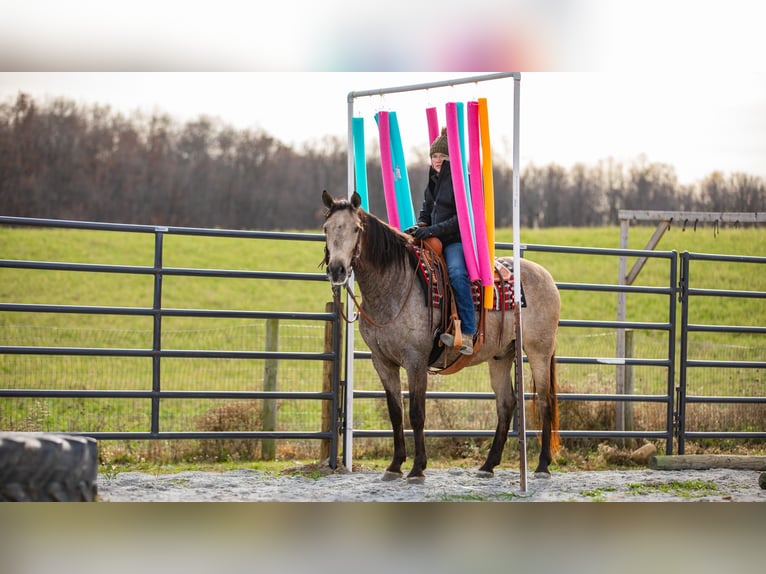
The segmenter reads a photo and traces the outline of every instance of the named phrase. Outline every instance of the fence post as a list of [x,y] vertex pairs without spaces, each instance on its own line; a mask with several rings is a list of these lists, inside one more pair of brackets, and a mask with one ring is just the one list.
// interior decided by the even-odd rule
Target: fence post
[[[326,400],[322,401],[321,422],[321,432],[329,432],[333,430],[332,418],[333,416],[333,401]],[[333,365],[332,361],[323,361],[322,392],[332,392],[332,383]],[[324,337],[324,353],[333,353],[333,322],[328,320],[325,324]],[[320,462],[330,458],[330,440],[326,439],[322,439],[320,443]],[[325,313],[334,313],[334,302],[327,302],[325,306]],[[329,461],[332,468],[334,461]]]
[[[634,428],[633,420],[634,404],[631,400],[624,403],[624,430],[633,432]],[[627,395],[634,395],[633,365],[625,364],[625,370],[624,393]],[[634,329],[625,329],[625,359],[634,358]]]
[[[277,391],[278,359],[266,359],[264,365],[263,391]],[[262,431],[274,431],[276,428],[276,417],[277,403],[276,399],[266,398],[263,402],[263,412]],[[270,352],[277,352],[279,345],[278,327],[279,323],[279,319],[266,319],[266,334],[265,351]],[[275,460],[276,443],[275,439],[262,439],[261,452],[261,456],[262,460]]]

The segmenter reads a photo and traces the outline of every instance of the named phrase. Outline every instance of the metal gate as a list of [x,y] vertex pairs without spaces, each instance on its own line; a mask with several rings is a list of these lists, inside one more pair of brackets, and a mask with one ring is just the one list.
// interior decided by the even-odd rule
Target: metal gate
[[[757,276],[763,277],[766,272],[766,257],[717,255],[683,252],[681,256],[681,272],[679,286],[679,297],[681,308],[680,362],[676,422],[679,454],[683,454],[687,439],[766,439],[766,382],[763,377],[766,347],[762,336],[766,334],[765,315],[758,311],[752,312],[753,324],[748,326],[726,324],[725,310],[719,315],[719,324],[704,324],[696,322],[693,301],[705,297],[716,297],[722,302],[733,299],[766,300],[766,292],[716,288],[694,288],[692,266],[696,264],[696,271],[703,275],[706,267],[708,277],[714,277],[716,266],[723,264],[741,265]],[[699,347],[694,345],[694,338],[699,332],[712,336],[722,333],[736,333],[744,335],[760,335],[758,342],[763,345],[754,357],[743,357],[738,360],[701,358]],[[722,412],[727,406],[735,426],[742,427],[738,430],[704,429],[696,428],[696,418],[691,409],[700,410],[711,404]],[[703,385],[695,381],[695,375],[712,370],[718,373],[714,384]],[[706,357],[719,349],[705,350]],[[723,385],[728,377],[732,384]]]
[[[0,258],[0,269],[60,271],[81,274],[82,281],[91,274],[118,274],[146,278],[154,283],[147,293],[150,298],[143,307],[50,304],[9,302],[0,302],[0,312],[14,315],[24,313],[116,317],[125,316],[144,317],[151,322],[150,344],[137,348],[20,345],[14,340],[0,346],[0,354],[33,356],[130,358],[151,363],[151,384],[135,384],[137,388],[115,390],[107,380],[103,388],[89,388],[84,380],[81,388],[14,388],[6,382],[0,384],[0,412],[9,399],[59,399],[74,403],[78,400],[103,399],[116,403],[121,400],[137,405],[150,400],[151,406],[146,429],[128,431],[111,428],[85,429],[79,428],[42,430],[86,435],[99,439],[316,439],[329,442],[329,456],[332,465],[337,458],[341,421],[339,410],[340,382],[341,332],[338,311],[310,312],[285,312],[227,309],[171,308],[163,303],[164,283],[171,277],[240,279],[298,283],[315,281],[326,283],[325,274],[250,270],[182,268],[169,266],[164,263],[166,253],[165,239],[171,236],[196,236],[201,237],[324,242],[323,234],[263,232],[83,222],[1,216],[0,224],[21,227],[58,228],[153,235],[153,266],[27,260]],[[169,348],[163,337],[168,331],[162,326],[169,318],[192,318],[311,321],[332,325],[331,345],[325,340],[325,349],[320,352],[294,352],[271,349],[259,350],[237,350]],[[200,401],[209,399],[232,400],[262,399],[264,403],[288,400],[320,401],[327,406],[328,420],[322,430],[308,431],[273,430],[223,431],[167,430],[163,428],[162,407],[170,401]],[[231,390],[194,390],[173,388],[166,384],[163,366],[166,361],[177,360],[192,361],[196,359],[209,359],[283,361],[312,361],[330,365],[330,388],[321,391]]]

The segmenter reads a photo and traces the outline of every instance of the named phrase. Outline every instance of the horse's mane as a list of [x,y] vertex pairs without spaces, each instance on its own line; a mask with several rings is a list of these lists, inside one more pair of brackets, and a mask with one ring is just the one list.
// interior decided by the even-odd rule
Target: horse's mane
[[360,209],[361,221],[364,231],[360,261],[377,271],[382,271],[391,266],[397,266],[404,270],[415,267],[417,263],[417,256],[412,248],[412,242],[411,238],[373,215]]

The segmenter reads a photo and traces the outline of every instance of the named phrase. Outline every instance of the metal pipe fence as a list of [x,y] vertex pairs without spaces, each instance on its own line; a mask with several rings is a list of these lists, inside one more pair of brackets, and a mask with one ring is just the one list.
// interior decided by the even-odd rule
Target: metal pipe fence
[[[0,270],[47,271],[85,275],[104,274],[147,278],[151,283],[145,306],[118,304],[95,305],[0,301],[0,317],[14,315],[96,317],[109,321],[132,317],[147,321],[147,330],[129,344],[109,341],[105,344],[67,345],[34,341],[7,330],[0,357],[87,357],[120,360],[122,389],[106,380],[92,386],[37,384],[17,385],[0,381],[0,412],[10,413],[14,400],[59,400],[75,409],[85,400],[119,402],[121,410],[146,412],[139,422],[102,428],[97,420],[85,428],[43,429],[109,440],[204,439],[280,440],[317,440],[330,443],[330,462],[335,462],[343,440],[390,437],[390,429],[371,426],[363,420],[384,397],[362,342],[350,352],[342,353],[343,330],[337,309],[312,312],[167,306],[163,298],[170,277],[263,281],[283,285],[326,281],[325,274],[253,269],[210,269],[166,265],[167,239],[170,235],[259,240],[324,242],[323,234],[265,232],[117,224],[9,217],[0,217],[0,225],[148,234],[151,238],[152,265],[114,264],[13,259],[2,253]],[[693,264],[720,263],[751,266],[759,274],[766,258],[684,253],[678,258],[677,252],[529,245],[522,250],[544,265],[546,254],[568,254],[574,257],[645,257],[660,278],[646,285],[619,285],[607,281],[557,282],[563,297],[605,298],[623,292],[633,301],[653,300],[660,312],[647,321],[615,321],[612,314],[594,317],[583,304],[564,306],[559,335],[565,342],[556,360],[568,372],[567,389],[559,393],[562,408],[610,408],[617,404],[642,405],[653,413],[637,428],[618,429],[612,418],[595,425],[562,427],[561,436],[573,439],[646,439],[663,441],[668,455],[676,448],[681,455],[688,439],[766,439],[766,398],[759,374],[766,364],[761,354],[736,360],[709,356],[710,350],[694,345],[696,334],[759,337],[766,333],[762,314],[756,311],[752,325],[706,324],[695,318],[693,302],[705,297],[758,302],[766,299],[766,291],[710,288],[689,272]],[[233,349],[214,341],[209,348],[185,348],[167,323],[187,319],[268,320],[332,326],[331,340],[318,350],[259,348]],[[329,424],[320,427],[318,409],[310,415],[309,428],[262,430],[185,430],[168,413],[173,403],[223,401],[302,401],[329,406]],[[176,362],[190,364],[202,360],[217,360],[248,364],[265,362],[331,365],[331,385],[321,390],[293,387],[289,390],[255,390],[239,383],[219,388],[196,389],[191,380],[207,374],[172,376]],[[443,401],[459,404],[472,400],[487,405],[490,413],[494,396],[482,376],[463,387],[440,385],[426,395],[431,403]],[[617,352],[595,352],[590,344],[571,345],[571,341],[612,332],[631,329],[642,343],[636,356],[618,356]],[[425,431],[428,437],[489,438],[495,423],[485,424],[484,415],[475,417],[481,428],[431,428]],[[746,430],[731,427],[731,420],[723,417],[718,428],[699,428],[699,408],[729,409],[731,417],[749,416]],[[643,385],[626,393],[614,388],[613,370],[620,366],[634,369]],[[701,387],[692,377],[699,371],[735,380],[725,393]],[[356,419],[350,422],[344,409],[347,381],[343,380],[344,370],[357,378],[352,393]],[[134,384],[135,361],[141,361],[149,384]],[[512,250],[512,244],[497,243],[497,251]],[[317,378],[323,376],[312,371],[299,377]],[[747,378],[746,388],[739,388],[736,381]],[[527,428],[527,436],[534,437],[539,431]],[[0,320],[0,333],[8,327]],[[755,375],[742,377],[743,370]],[[518,437],[517,427],[509,435]],[[642,352],[651,343],[652,351]]]

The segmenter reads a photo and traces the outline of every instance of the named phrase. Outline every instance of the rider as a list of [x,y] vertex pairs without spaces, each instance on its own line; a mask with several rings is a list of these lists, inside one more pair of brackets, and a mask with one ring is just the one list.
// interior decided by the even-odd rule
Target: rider
[[[416,238],[421,240],[431,237],[436,237],[441,241],[449,279],[452,287],[461,324],[462,340],[460,352],[466,355],[473,355],[473,338],[476,331],[476,318],[469,276],[467,271],[459,229],[449,157],[446,128],[442,128],[441,134],[430,145],[430,164],[428,182],[424,192],[424,199],[417,223],[418,227],[407,230]],[[439,338],[448,347],[454,346],[454,336],[449,333],[443,333]]]

